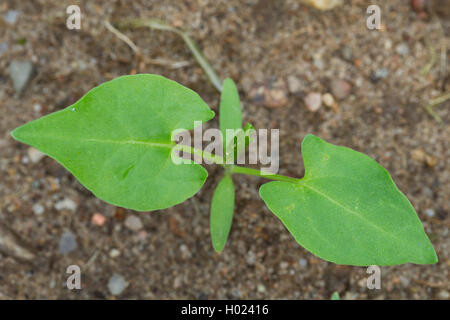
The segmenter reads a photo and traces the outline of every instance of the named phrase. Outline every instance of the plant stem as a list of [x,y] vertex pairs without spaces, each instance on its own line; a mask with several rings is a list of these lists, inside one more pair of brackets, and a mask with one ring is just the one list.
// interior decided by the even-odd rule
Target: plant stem
[[442,121],[441,117],[434,112],[433,108],[438,105],[444,102],[449,99],[450,99],[450,92],[448,92],[443,95],[439,97],[432,99],[429,103],[425,108],[430,115],[439,123],[442,123]]
[[190,146],[177,144],[174,148],[177,150],[180,150],[184,152],[188,152],[189,153],[200,157],[218,165],[225,165],[225,162],[223,157],[219,156],[200,150],[194,148]]
[[187,32],[172,26],[156,19],[130,19],[121,21],[122,26],[130,25],[133,27],[148,27],[152,29],[174,32],[182,38],[194,56],[194,57],[203,69],[211,82],[220,93],[222,89],[222,82],[208,61],[204,56],[198,47],[193,39],[189,36]]
[[222,165],[228,173],[233,174],[241,174],[257,176],[271,180],[281,181],[286,182],[295,183],[299,183],[300,179],[281,175],[270,173],[264,173],[260,170],[246,167],[239,166],[232,164],[226,164],[223,157],[219,156],[200,150],[194,148],[190,146],[182,145],[178,145],[174,148],[200,157],[218,165]]
[[253,169],[251,168],[232,165],[229,170],[230,173],[232,173],[250,175],[257,176],[268,179],[273,180],[286,182],[295,183],[299,183],[300,179],[287,176],[280,175],[271,173],[262,173],[261,170]]

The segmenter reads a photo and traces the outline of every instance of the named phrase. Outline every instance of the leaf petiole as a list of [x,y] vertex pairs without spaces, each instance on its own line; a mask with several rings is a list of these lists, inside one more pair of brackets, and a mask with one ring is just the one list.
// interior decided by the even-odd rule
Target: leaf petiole
[[294,183],[298,184],[300,181],[300,179],[292,177],[275,174],[269,173],[262,173],[261,170],[244,167],[234,165],[233,164],[229,170],[230,173],[250,175],[257,176],[268,179],[273,180],[287,182]]
[[264,173],[260,170],[246,167],[238,166],[231,164],[226,164],[223,157],[219,156],[194,148],[190,146],[182,145],[177,145],[175,148],[184,152],[187,152],[193,155],[197,155],[218,165],[222,165],[228,173],[233,174],[240,174],[257,176],[271,180],[281,181],[293,183],[299,183],[300,179],[281,175],[269,173]]

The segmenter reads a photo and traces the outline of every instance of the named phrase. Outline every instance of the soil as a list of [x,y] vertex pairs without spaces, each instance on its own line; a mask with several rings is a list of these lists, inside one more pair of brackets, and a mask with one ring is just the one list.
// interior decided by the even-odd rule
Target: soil
[[[183,299],[328,299],[335,290],[345,299],[449,299],[449,220],[450,160],[449,100],[435,107],[436,114],[443,120],[441,124],[424,109],[429,101],[449,91],[450,83],[445,67],[450,29],[449,13],[418,15],[405,0],[382,2],[381,30],[367,30],[366,25],[366,1],[352,0],[331,11],[319,11],[298,1],[230,0],[101,1],[47,0],[19,1],[7,0],[0,3],[0,16],[11,10],[19,10],[19,17],[13,25],[0,21],[0,43],[7,43],[8,49],[0,55],[0,222],[24,242],[36,258],[23,261],[11,254],[0,253],[0,299]],[[231,233],[225,250],[219,255],[213,251],[209,236],[209,205],[213,189],[222,173],[219,167],[208,166],[210,178],[195,197],[170,209],[148,213],[138,213],[115,207],[97,199],[55,161],[47,157],[35,162],[31,161],[28,147],[13,140],[8,133],[17,126],[70,105],[96,85],[121,75],[139,73],[161,74],[194,90],[217,112],[219,96],[181,39],[176,34],[146,29],[128,29],[124,31],[147,58],[189,62],[187,66],[176,68],[139,59],[127,44],[106,29],[103,22],[137,17],[162,19],[172,25],[187,29],[221,78],[232,77],[238,85],[244,108],[244,119],[258,128],[280,128],[280,174],[301,177],[304,171],[300,150],[301,139],[310,132],[334,144],[347,146],[370,155],[386,168],[414,206],[437,252],[439,263],[432,265],[404,265],[381,268],[381,290],[368,290],[366,268],[336,265],[319,259],[298,245],[282,224],[264,205],[257,191],[263,180],[253,177],[236,177],[237,203]],[[7,68],[13,60],[33,61],[34,76],[21,95],[16,95]],[[333,109],[322,105],[315,113],[308,109],[303,99],[311,92],[332,92],[339,105]],[[69,30],[66,26],[66,7],[78,3],[82,14],[81,30]],[[66,267],[76,264],[82,269],[82,290],[68,290]],[[112,296],[107,284],[113,274],[121,275],[128,285],[119,296]],[[59,254],[60,237],[68,230],[75,236],[76,248],[67,254]],[[269,90],[275,86],[282,98],[279,103],[258,98],[252,93],[260,87]],[[132,214],[139,215],[144,228],[137,232],[126,227],[124,221]],[[92,216],[98,212],[107,219],[103,227],[92,223]],[[217,128],[217,118],[207,124]],[[65,198],[65,205],[55,205]]]

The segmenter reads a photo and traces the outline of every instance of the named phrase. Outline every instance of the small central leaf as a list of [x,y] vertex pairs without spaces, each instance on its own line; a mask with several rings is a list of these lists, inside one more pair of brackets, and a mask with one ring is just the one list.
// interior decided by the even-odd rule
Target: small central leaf
[[12,132],[14,138],[35,147],[58,161],[78,179],[81,183],[98,197],[112,204],[141,211],[147,211],[166,208],[182,202],[196,193],[202,186],[207,176],[207,171],[201,166],[192,162],[188,164],[174,164],[171,160],[171,152],[175,144],[171,139],[172,130],[183,128],[187,130],[193,129],[194,121],[209,121],[215,114],[195,92],[175,82],[158,75],[142,74],[138,75],[120,77],[94,88],[72,106],[23,125]]
[[284,224],[293,235],[298,243],[322,259],[342,264],[365,266],[370,265],[393,265],[405,263],[429,264],[437,262],[436,254],[413,207],[408,200],[398,189],[385,169],[368,156],[348,148],[332,145],[312,135],[307,135],[302,144],[302,152],[305,164],[305,177],[297,183],[281,182],[271,182],[263,185],[260,189],[260,195],[268,207]]
[[214,192],[211,204],[210,215],[210,232],[213,246],[216,252],[221,252],[226,244],[232,223],[235,201],[235,191],[232,177],[227,173],[218,184]]

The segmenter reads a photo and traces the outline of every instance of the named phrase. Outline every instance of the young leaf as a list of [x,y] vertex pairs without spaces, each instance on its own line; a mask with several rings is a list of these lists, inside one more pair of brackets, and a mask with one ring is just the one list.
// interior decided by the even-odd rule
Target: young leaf
[[307,135],[302,143],[302,150],[305,166],[305,177],[296,184],[287,182],[271,182],[263,185],[260,189],[260,195],[272,212],[280,219],[295,238],[298,243],[314,254],[321,258],[335,263],[361,266],[376,265],[393,265],[406,263],[429,264],[437,262],[437,257],[433,247],[426,235],[420,220],[409,201],[397,188],[387,171],[370,157],[348,148],[332,145],[313,135]]
[[207,176],[207,170],[195,163],[175,165],[171,160],[171,151],[176,144],[170,140],[173,129],[183,128],[188,130],[193,129],[195,120],[206,122],[215,115],[200,97],[193,91],[175,82],[158,75],[143,74],[121,77],[105,83],[91,90],[72,106],[21,126],[12,132],[12,136],[17,140],[35,147],[58,161],[99,198],[112,204],[140,211],[146,211],[166,208],[182,202],[196,193],[202,186]]
[[210,232],[213,246],[216,252],[221,252],[225,246],[231,226],[232,222],[235,198],[235,192],[232,177],[228,174],[226,174],[219,183],[216,188],[213,195],[210,212]]
[[334,292],[333,292],[331,296],[331,300],[340,300],[340,296],[338,292],[336,291]]
[[229,142],[226,141],[226,129],[242,129],[242,114],[238,91],[235,84],[232,79],[228,78],[224,80],[222,90],[220,101],[219,119],[219,123],[220,129],[222,133],[224,150]]
[[243,129],[237,129],[234,133],[234,137],[233,141],[229,142],[228,143],[224,150],[229,153],[226,153],[228,159],[237,159],[240,154],[244,153],[247,148],[253,140],[254,137],[252,135],[255,130],[253,126],[248,122]]
[[253,141],[252,136],[252,135],[255,130],[252,124],[251,123],[247,123],[244,127],[243,129],[243,133],[245,136],[245,142],[244,149],[246,149],[250,144]]

